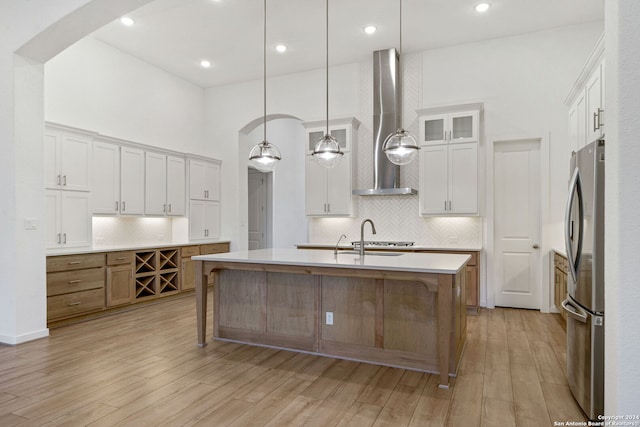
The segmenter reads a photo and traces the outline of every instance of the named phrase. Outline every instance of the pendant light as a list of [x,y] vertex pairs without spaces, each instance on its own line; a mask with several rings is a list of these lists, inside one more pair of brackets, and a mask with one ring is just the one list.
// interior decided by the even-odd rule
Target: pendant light
[[[399,106],[400,111],[396,118],[400,123],[396,123],[397,130],[386,138],[383,145],[383,151],[391,163],[398,165],[405,165],[411,162],[416,156],[420,148],[417,144],[414,136],[402,127],[402,105]],[[399,54],[400,58],[399,65],[399,78],[402,79],[402,62],[403,58],[402,53],[402,0],[399,0],[400,7],[399,9],[400,23]]]
[[328,39],[329,35],[329,23],[328,0],[325,0],[326,8],[326,133],[315,145],[314,150],[312,153],[313,158],[323,167],[330,168],[336,166],[344,154],[341,150],[338,141],[329,133],[329,43]]
[[263,47],[263,141],[252,148],[249,155],[249,159],[252,165],[257,169],[263,172],[270,172],[274,170],[277,164],[281,159],[280,151],[276,146],[268,142],[266,137],[267,121],[266,105],[267,101],[266,92],[266,67],[267,45],[266,35],[267,19],[267,9],[266,0],[264,0]]

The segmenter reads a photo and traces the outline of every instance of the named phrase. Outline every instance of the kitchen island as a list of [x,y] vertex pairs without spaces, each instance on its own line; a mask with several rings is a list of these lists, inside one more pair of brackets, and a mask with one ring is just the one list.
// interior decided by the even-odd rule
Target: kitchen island
[[196,263],[196,299],[198,342],[200,346],[206,345],[207,277],[213,273],[214,293],[213,339],[273,347],[435,373],[439,374],[441,387],[448,387],[450,375],[455,376],[465,341],[466,332],[465,279],[464,268],[470,257],[466,255],[383,252],[369,253],[361,257],[357,253],[286,249],[265,249],[191,257]]

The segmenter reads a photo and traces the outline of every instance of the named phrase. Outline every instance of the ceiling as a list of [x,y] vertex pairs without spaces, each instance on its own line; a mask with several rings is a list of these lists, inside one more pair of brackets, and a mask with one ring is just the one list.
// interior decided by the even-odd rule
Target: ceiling
[[[203,87],[208,87],[262,78],[263,20],[263,2],[259,0],[156,0],[127,15],[135,20],[134,26],[126,27],[118,19],[93,33],[94,37],[122,51]],[[604,9],[603,0],[491,0],[492,6],[487,13],[479,14],[473,9],[478,0],[403,0],[403,51],[407,53],[570,25],[603,20]],[[267,0],[267,17],[268,75],[279,75],[325,67],[325,2],[321,0]],[[371,51],[399,46],[399,0],[330,0],[329,5],[329,39],[330,63],[334,65],[365,61],[371,58]],[[364,34],[363,27],[371,24],[378,26],[374,35]],[[287,53],[281,54],[273,49],[279,42],[288,45]],[[214,65],[206,70],[199,65],[202,59],[209,59]]]

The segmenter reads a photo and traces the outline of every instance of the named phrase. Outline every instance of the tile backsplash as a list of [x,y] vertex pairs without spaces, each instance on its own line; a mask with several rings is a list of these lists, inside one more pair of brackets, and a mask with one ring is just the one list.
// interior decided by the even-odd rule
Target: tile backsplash
[[377,232],[376,236],[372,234],[369,225],[365,226],[365,240],[400,241],[411,241],[418,245],[453,248],[457,247],[464,248],[482,246],[482,234],[483,222],[481,217],[419,217],[418,212],[418,198],[414,196],[386,196],[382,197],[361,197],[358,204],[358,217],[350,218],[315,218],[309,222],[309,242],[325,244],[335,244],[342,232],[347,236],[347,242],[359,240],[360,236],[360,227],[363,220],[369,218],[374,222]]
[[93,217],[92,223],[93,227],[93,247],[126,245],[166,243],[172,243],[176,242],[176,238],[174,230],[174,219],[168,218],[128,217]]

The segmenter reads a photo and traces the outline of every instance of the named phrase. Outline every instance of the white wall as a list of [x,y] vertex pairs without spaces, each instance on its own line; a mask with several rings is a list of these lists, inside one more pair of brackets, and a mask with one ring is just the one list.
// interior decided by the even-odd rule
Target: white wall
[[605,218],[605,414],[610,415],[640,415],[640,365],[637,358],[640,353],[640,331],[638,319],[638,308],[640,304],[640,286],[638,282],[638,255],[640,251],[640,222],[637,217],[640,210],[639,190],[640,186],[640,145],[637,140],[640,133],[640,50],[640,3],[635,0],[607,0],[605,4],[606,29],[605,56],[606,94],[605,99],[606,125]]
[[45,64],[45,120],[92,131],[105,135],[159,147],[198,154],[204,154],[204,123],[205,103],[204,90],[197,86],[118,50],[91,37],[87,37],[71,46]]
[[[305,216],[305,184],[304,179],[305,153],[305,130],[300,120],[289,118],[282,118],[268,121],[267,126],[267,140],[278,147],[282,154],[282,158],[273,174],[272,216],[273,220],[272,247],[277,248],[293,248],[295,244],[307,240],[307,220]],[[244,139],[247,143],[241,158],[248,159],[251,148],[263,140],[263,126],[259,125]],[[242,215],[246,218],[246,212]]]

